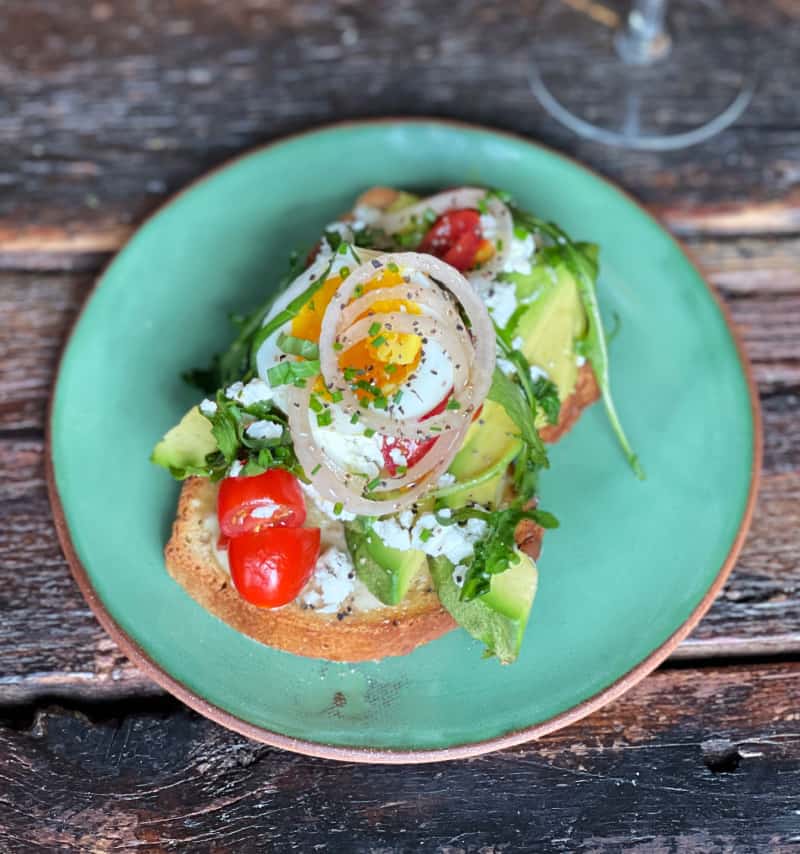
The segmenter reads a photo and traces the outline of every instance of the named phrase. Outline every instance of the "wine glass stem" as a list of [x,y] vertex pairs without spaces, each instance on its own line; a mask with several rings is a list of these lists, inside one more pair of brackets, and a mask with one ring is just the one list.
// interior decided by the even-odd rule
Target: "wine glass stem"
[[670,52],[671,40],[666,28],[666,10],[667,0],[633,0],[625,25],[616,36],[615,44],[618,54],[625,63],[633,65],[648,65],[662,59]]

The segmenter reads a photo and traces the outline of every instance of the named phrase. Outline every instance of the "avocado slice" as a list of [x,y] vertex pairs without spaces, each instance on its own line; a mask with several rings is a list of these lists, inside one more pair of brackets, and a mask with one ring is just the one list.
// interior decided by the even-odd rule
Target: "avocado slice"
[[547,257],[539,261],[528,276],[509,274],[508,278],[516,284],[519,299],[533,297],[533,301],[518,314],[511,330],[512,335],[523,340],[522,351],[530,363],[543,369],[557,386],[561,401],[565,400],[574,390],[577,377],[574,341],[585,334],[587,326],[586,316],[575,279],[563,264],[557,262],[549,263]]
[[176,426],[170,429],[154,449],[151,455],[151,461],[169,470],[174,477],[182,479],[191,475],[207,472],[206,456],[217,450],[217,443],[212,433],[212,425],[196,406],[190,409]]
[[423,552],[415,550],[398,550],[385,546],[372,531],[368,521],[362,519],[344,524],[346,543],[352,557],[357,576],[374,596],[386,605],[396,605],[403,601],[413,580],[426,563],[426,557]]
[[445,557],[429,559],[430,571],[440,600],[443,606],[460,625],[474,637],[486,645],[488,653],[493,654],[504,664],[513,662],[518,656],[537,586],[538,574],[534,562],[525,554],[517,551],[517,561],[504,572],[492,578],[490,592],[470,601],[460,601],[460,588],[453,579],[453,564]]
[[[505,451],[483,471],[475,476],[435,491],[435,498],[448,507],[456,509],[471,503],[476,503],[484,506],[497,507],[505,491],[508,468],[520,451],[521,443],[517,438],[505,446]],[[489,426],[485,424],[479,427],[474,437],[478,439],[478,449],[475,456],[469,457],[470,462],[475,462],[479,454],[488,459],[490,455],[486,446],[491,447]],[[459,454],[470,451],[469,434],[468,441]],[[458,477],[451,464],[450,472]]]
[[448,470],[460,481],[468,481],[494,467],[504,459],[512,459],[520,450],[519,429],[500,404],[488,399],[484,401],[480,416],[470,427],[461,450],[457,453]]

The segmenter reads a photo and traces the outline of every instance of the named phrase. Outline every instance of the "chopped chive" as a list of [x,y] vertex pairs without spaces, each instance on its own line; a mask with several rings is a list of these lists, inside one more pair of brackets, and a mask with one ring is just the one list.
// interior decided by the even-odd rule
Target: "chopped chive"
[[438,426],[434,425],[434,426],[429,427],[429,432],[441,432],[442,427]]
[[498,252],[501,252],[503,248],[503,240],[501,239],[497,239],[496,243],[496,247]]
[[339,341],[335,341],[333,345],[333,347],[335,351],[339,351],[343,350],[343,346]]
[[457,410],[461,408],[461,404],[455,399],[450,399],[446,405],[446,410]]
[[392,272],[394,273],[398,273],[399,272],[399,268],[397,264],[393,262],[389,262],[387,265],[387,269]]
[[385,410],[388,406],[388,402],[386,397],[382,395],[376,397],[373,403],[374,408],[381,410]]
[[321,427],[330,425],[332,422],[332,412],[329,410],[325,410],[317,415],[317,424]]
[[351,417],[350,422],[352,424],[356,424],[358,421],[360,417],[360,413],[356,410]]
[[392,363],[391,363],[384,365],[384,369],[387,374],[391,374],[395,373],[397,369],[397,365]]
[[339,275],[342,280],[346,279],[350,274],[351,271],[349,267],[344,266],[339,269]]
[[420,539],[423,543],[428,541],[432,535],[432,530],[426,528],[421,531],[420,535]]
[[371,341],[371,346],[375,347],[379,347],[385,343],[387,339],[384,335],[379,335]]
[[336,403],[340,402],[343,398],[343,393],[337,389],[331,392],[331,398],[332,402]]
[[405,466],[396,466],[396,474],[399,476],[404,476],[407,472],[409,467]]
[[403,396],[403,390],[399,390],[393,395],[392,399],[393,403],[399,403]]
[[368,438],[370,438],[375,435],[375,430],[371,428],[366,428],[364,431],[363,435]]
[[315,475],[319,472],[321,468],[321,464],[317,464],[311,471],[311,475]]
[[366,486],[366,491],[373,491],[376,487],[380,485],[381,479],[379,475],[369,482]]
[[370,326],[367,333],[371,336],[375,336],[382,328],[382,324],[378,322],[373,322]]
[[364,290],[363,286],[361,285],[357,285],[354,289],[354,295],[355,297],[359,297],[363,294]]
[[333,506],[333,511],[334,515],[340,515],[343,509],[343,505],[342,502],[338,502]]
[[344,369],[344,376],[346,381],[350,382],[355,379],[358,373],[357,369],[352,367],[348,367]]
[[527,237],[529,232],[523,226],[516,225],[513,230],[514,236],[521,240],[523,240]]
[[344,255],[349,251],[349,246],[346,242],[342,242],[338,248],[338,252],[339,254]]
[[323,411],[323,404],[316,395],[311,395],[309,402],[309,406],[315,413],[319,413]]
[[477,204],[478,212],[485,215],[488,211],[488,206],[485,199],[480,199]]

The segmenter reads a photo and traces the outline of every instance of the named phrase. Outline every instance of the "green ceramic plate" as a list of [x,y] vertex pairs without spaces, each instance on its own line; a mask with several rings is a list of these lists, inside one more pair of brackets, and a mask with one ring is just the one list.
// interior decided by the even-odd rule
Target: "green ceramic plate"
[[[735,559],[752,509],[760,450],[758,414],[744,359],[717,301],[679,247],[654,220],[618,189],[569,160],[527,141],[485,129],[426,120],[351,123],[301,135],[248,154],[190,187],[146,222],[103,274],[68,343],[54,393],[50,425],[51,489],[64,547],[81,587],[101,621],[135,662],[158,682],[206,715],[257,739],[308,753],[367,761],[418,761],[480,753],[558,728],[615,697],[657,665],[706,611]],[[601,301],[606,314],[619,313],[623,325],[611,348],[612,376],[621,417],[649,474],[641,483],[628,470],[599,405],[586,412],[575,429],[552,450],[552,467],[540,484],[545,505],[561,519],[561,529],[548,535],[540,566],[540,588],[519,662],[509,668],[481,658],[481,646],[459,629],[403,658],[352,666],[305,659],[274,651],[240,635],[197,605],[165,572],[162,554],[179,487],[147,460],[152,445],[197,397],[178,378],[180,371],[204,362],[230,338],[227,314],[257,304],[285,271],[289,248],[310,246],[328,220],[350,207],[355,194],[374,184],[432,189],[466,182],[507,188],[527,207],[602,247]]]

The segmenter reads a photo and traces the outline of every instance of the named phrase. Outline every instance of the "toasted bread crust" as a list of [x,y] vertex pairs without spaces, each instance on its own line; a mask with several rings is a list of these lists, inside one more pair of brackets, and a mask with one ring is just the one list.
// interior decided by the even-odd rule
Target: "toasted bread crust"
[[[238,631],[262,643],[293,654],[336,661],[357,662],[407,654],[420,645],[435,639],[456,627],[454,620],[442,607],[432,587],[412,590],[401,605],[351,613],[342,617],[304,608],[295,602],[280,609],[264,609],[253,606],[240,597],[227,574],[217,561],[212,533],[206,522],[207,517],[216,512],[217,485],[203,478],[190,478],[183,485],[171,537],[165,549],[166,566],[170,574],[199,604]],[[545,442],[556,442],[574,425],[583,409],[599,398],[599,387],[587,362],[579,369],[575,390],[562,404],[558,423],[540,431]],[[544,530],[531,520],[522,520],[515,531],[515,538],[520,549],[536,560],[540,551]],[[390,188],[374,187],[363,194],[356,202],[386,209],[399,193]]]
[[419,645],[434,639],[455,627],[454,619],[442,608],[433,590],[413,591],[401,606],[383,608],[351,614],[339,619],[336,614],[324,614],[311,609],[304,609],[295,603],[275,610],[257,608],[240,597],[227,574],[216,560],[212,533],[205,523],[206,517],[216,512],[217,485],[203,478],[190,478],[183,485],[171,537],[165,549],[166,565],[170,574],[197,602],[238,631],[262,643],[298,655],[338,661],[362,661],[407,654]]

